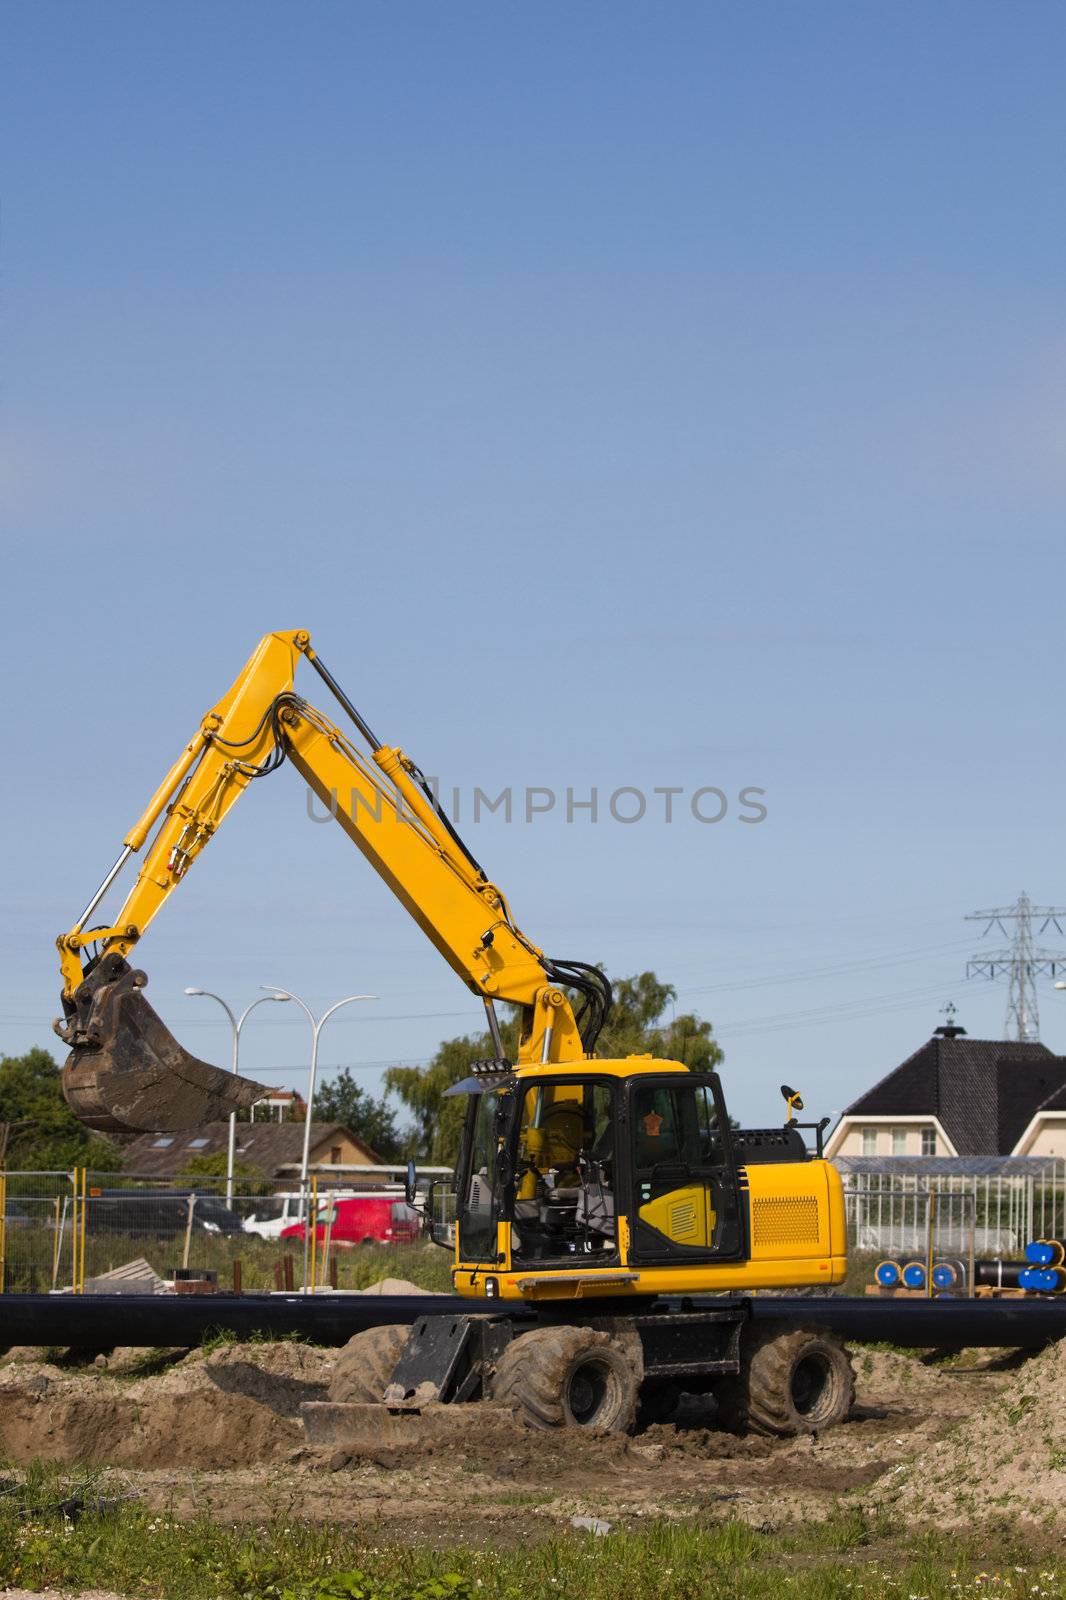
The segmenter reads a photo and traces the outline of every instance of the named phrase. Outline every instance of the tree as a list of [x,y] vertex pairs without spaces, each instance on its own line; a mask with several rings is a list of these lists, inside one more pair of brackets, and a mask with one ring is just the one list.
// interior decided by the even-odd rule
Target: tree
[[[200,1153],[192,1157],[185,1163],[178,1179],[203,1177],[224,1181],[228,1175],[228,1150],[221,1150],[208,1154]],[[262,1170],[235,1159],[233,1171],[235,1192],[240,1196],[259,1196],[273,1194],[276,1185],[273,1179],[265,1178]],[[224,1198],[225,1190],[223,1182],[217,1181],[210,1185],[210,1192]]]
[[384,1076],[387,1087],[398,1095],[413,1115],[415,1123],[407,1130],[406,1151],[433,1164],[453,1165],[457,1157],[467,1101],[464,1095],[445,1098],[447,1089],[470,1074],[471,1062],[493,1056],[495,1051],[488,1033],[482,1035],[462,1036],[442,1042],[426,1068],[399,1066],[388,1069]]
[[385,1164],[399,1160],[404,1151],[404,1144],[396,1124],[396,1115],[385,1098],[376,1098],[356,1082],[351,1071],[345,1068],[330,1082],[320,1087],[315,1093],[314,1112],[318,1119],[341,1123],[373,1150]]
[[[649,971],[614,984],[615,1003],[597,1046],[597,1055],[607,1057],[646,1053],[681,1062],[695,1070],[710,1070],[724,1058],[708,1021],[687,1013],[662,1021],[666,1008],[676,998],[676,990]],[[398,1095],[415,1118],[407,1139],[408,1152],[435,1164],[454,1164],[458,1153],[466,1105],[466,1096],[446,1097],[446,1090],[469,1074],[473,1061],[494,1057],[496,1051],[488,1032],[444,1040],[426,1068],[394,1067],[385,1071],[386,1086]],[[514,1061],[518,1042],[518,1016],[513,1010],[501,1027],[506,1057]]]
[[711,1023],[688,1012],[673,1016],[663,1022],[663,1014],[676,998],[675,986],[660,981],[653,972],[648,971],[614,983],[614,1006],[597,1046],[597,1053],[604,1057],[646,1053],[663,1059],[680,1061],[694,1071],[710,1071],[723,1061],[723,1051],[714,1036]]
[[117,1147],[84,1127],[72,1113],[62,1095],[60,1069],[48,1051],[36,1047],[21,1057],[0,1057],[0,1123],[12,1125],[6,1156],[6,1167],[17,1170],[64,1170],[83,1165],[107,1173],[121,1169],[121,1155]]

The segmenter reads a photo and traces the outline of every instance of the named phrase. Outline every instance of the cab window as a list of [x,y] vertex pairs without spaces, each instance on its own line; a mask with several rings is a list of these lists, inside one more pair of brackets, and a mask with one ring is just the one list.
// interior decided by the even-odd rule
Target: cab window
[[511,1233],[512,1256],[515,1260],[556,1259],[613,1252],[615,1244],[615,1207],[614,1092],[610,1084],[552,1081],[526,1088],[520,1107],[517,1136],[515,1197]]

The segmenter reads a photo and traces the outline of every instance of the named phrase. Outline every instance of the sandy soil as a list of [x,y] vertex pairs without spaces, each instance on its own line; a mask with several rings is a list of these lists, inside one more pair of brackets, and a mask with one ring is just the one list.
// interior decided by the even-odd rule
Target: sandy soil
[[930,1517],[942,1525],[964,1524],[993,1513],[1043,1524],[1066,1534],[1066,1341],[1061,1341],[1022,1364],[990,1403],[970,1413],[940,1441],[935,1452],[923,1452],[875,1484],[868,1499],[872,1506],[899,1509],[907,1518]]
[[[543,1435],[489,1406],[469,1407],[446,1438],[412,1447],[371,1448],[355,1459],[307,1450],[298,1418],[302,1400],[324,1398],[334,1353],[305,1345],[249,1344],[159,1358],[159,1370],[144,1376],[142,1352],[116,1352],[106,1369],[58,1367],[30,1359],[0,1361],[0,1449],[13,1462],[36,1458],[108,1464],[108,1479],[158,1510],[257,1522],[292,1517],[361,1525],[369,1537],[443,1545],[461,1541],[506,1546],[565,1529],[573,1516],[594,1516],[617,1526],[638,1526],[643,1518],[739,1517],[766,1526],[825,1516],[841,1503],[890,1504],[905,1490],[909,1520],[925,1513],[964,1521],[971,1511],[930,1497],[929,1485],[941,1481],[946,1449],[966,1458],[973,1429],[992,1446],[995,1418],[1013,1413],[1032,1390],[1058,1407],[1057,1430],[1066,1429],[1066,1390],[1049,1391],[1052,1357],[1056,1383],[1066,1384],[1066,1345],[1017,1367],[996,1351],[934,1366],[915,1356],[857,1350],[858,1398],[850,1421],[820,1437],[784,1441],[733,1437],[713,1429],[713,1402],[691,1402],[680,1426],[654,1425],[632,1436]],[[998,1469],[981,1459],[990,1482]]]

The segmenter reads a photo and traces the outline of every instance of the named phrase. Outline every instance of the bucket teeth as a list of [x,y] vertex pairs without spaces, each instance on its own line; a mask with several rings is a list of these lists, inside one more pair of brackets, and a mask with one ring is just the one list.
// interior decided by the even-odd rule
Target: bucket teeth
[[86,1126],[104,1133],[172,1131],[227,1118],[233,1112],[246,1109],[269,1092],[264,1086],[201,1061],[184,1050],[142,994],[147,975],[130,967],[119,955],[104,956],[79,987],[72,1004],[65,1002],[68,1014],[62,1034],[73,1047],[63,1068],[62,1091],[72,1111]]

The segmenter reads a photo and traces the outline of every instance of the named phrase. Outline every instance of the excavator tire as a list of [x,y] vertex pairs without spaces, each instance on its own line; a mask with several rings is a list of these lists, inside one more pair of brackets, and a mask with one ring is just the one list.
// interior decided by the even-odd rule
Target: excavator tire
[[560,1326],[535,1329],[514,1339],[501,1355],[489,1387],[491,1398],[539,1428],[578,1427],[601,1431],[629,1432],[635,1422],[641,1378],[623,1344],[606,1332],[584,1327]]
[[355,1334],[340,1351],[329,1385],[329,1401],[336,1403],[382,1403],[386,1388],[410,1334],[409,1325],[378,1325]]
[[789,1325],[746,1329],[741,1348],[741,1368],[737,1375],[723,1380],[715,1389],[720,1427],[732,1433],[752,1432],[783,1437],[814,1433],[844,1421],[854,1401],[855,1383],[850,1355],[837,1338],[817,1329]]

